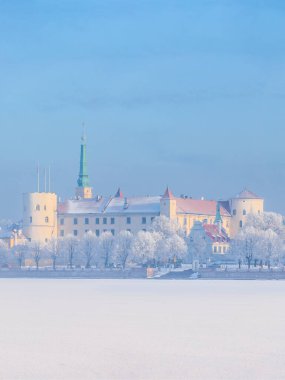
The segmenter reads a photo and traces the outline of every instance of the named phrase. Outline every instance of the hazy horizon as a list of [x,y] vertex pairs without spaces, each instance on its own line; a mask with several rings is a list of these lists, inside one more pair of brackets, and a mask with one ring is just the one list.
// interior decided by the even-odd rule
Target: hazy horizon
[[284,131],[285,111],[284,73],[285,5],[282,1],[209,1],[163,0],[119,1],[108,0],[56,1],[52,0],[28,3],[17,0],[0,2],[0,99],[2,106],[0,117],[2,136],[0,175],[2,179],[0,194],[1,218],[20,219],[22,214],[22,193],[36,191],[36,168],[38,160],[42,168],[52,166],[52,189],[64,198],[73,196],[79,168],[79,152],[83,121],[86,125],[88,140],[88,166],[91,183],[96,194],[113,195],[119,185],[125,195],[160,195],[168,184],[176,195],[187,194],[195,198],[226,199],[236,195],[245,186],[265,198],[265,209],[285,213],[283,189],[285,185]]

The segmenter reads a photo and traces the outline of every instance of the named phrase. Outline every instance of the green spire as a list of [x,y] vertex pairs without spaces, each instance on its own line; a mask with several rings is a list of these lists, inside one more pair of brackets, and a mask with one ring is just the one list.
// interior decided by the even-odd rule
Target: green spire
[[222,223],[222,219],[220,205],[219,201],[217,202],[216,211],[215,224]]
[[89,177],[87,171],[87,155],[86,150],[87,152],[86,145],[86,136],[84,131],[81,140],[81,144],[80,163],[80,170],[78,179],[77,183],[79,187],[89,187]]

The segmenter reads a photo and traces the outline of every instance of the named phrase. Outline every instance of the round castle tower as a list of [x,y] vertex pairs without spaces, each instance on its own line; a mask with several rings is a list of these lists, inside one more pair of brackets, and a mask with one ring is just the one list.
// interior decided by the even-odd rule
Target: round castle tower
[[246,218],[248,214],[258,214],[263,213],[264,209],[264,199],[258,196],[252,192],[246,189],[245,189],[235,197],[230,200],[230,206],[232,218],[231,223],[231,234],[230,232],[231,237],[235,237],[240,231],[246,222]]
[[23,204],[24,208],[23,217],[23,232],[26,237],[29,241],[35,241],[39,242],[44,243],[48,242],[53,237],[57,238],[57,196],[55,193],[39,192],[34,193],[27,193],[23,195]]

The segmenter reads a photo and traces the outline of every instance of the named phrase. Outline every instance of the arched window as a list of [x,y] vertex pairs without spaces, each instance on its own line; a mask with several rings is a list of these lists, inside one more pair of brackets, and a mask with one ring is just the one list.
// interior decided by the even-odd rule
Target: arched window
[[243,226],[243,222],[241,220],[239,224],[240,226],[241,229]]
[[246,215],[247,213],[245,209],[243,211],[243,215]]
[[45,217],[45,223],[49,223],[49,217]]
[[40,206],[39,203],[36,207],[36,211],[40,211]]

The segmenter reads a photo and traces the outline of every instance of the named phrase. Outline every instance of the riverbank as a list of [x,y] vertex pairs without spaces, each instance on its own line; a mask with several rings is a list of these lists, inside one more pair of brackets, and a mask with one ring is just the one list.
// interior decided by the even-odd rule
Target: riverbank
[[[146,268],[136,268],[123,270],[119,269],[101,270],[88,270],[84,269],[64,270],[60,269],[56,270],[46,269],[42,269],[37,270],[33,269],[11,270],[0,270],[0,278],[20,278],[43,279],[100,279],[104,280],[121,279],[147,279],[147,273]],[[200,280],[285,280],[285,271],[264,271],[266,270],[258,271],[233,271],[209,269],[200,269],[198,278],[190,278],[193,273],[191,270],[176,272],[169,272],[160,277],[152,278],[158,280],[191,280],[195,279]]]

